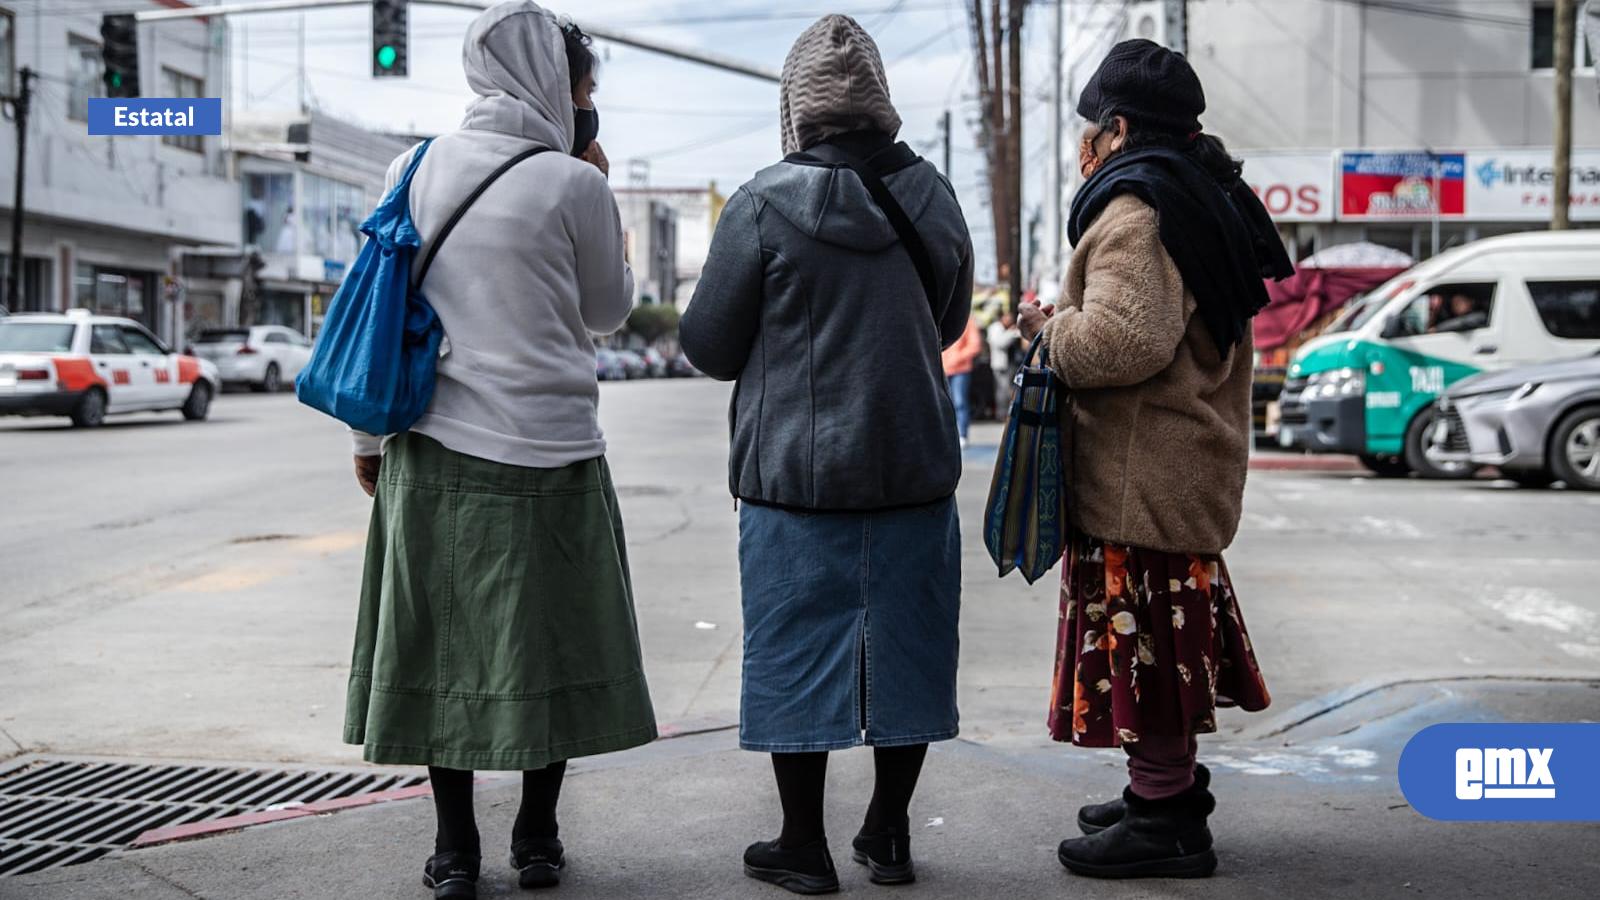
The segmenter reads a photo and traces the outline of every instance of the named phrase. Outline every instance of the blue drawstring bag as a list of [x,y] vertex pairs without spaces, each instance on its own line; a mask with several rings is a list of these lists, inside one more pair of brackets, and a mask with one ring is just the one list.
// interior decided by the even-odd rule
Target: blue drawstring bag
[[421,144],[401,177],[360,227],[368,239],[332,299],[308,363],[296,380],[297,399],[367,434],[384,435],[407,431],[422,415],[431,401],[443,329],[437,314],[411,283],[412,264],[422,242],[409,212],[409,186],[430,142]]

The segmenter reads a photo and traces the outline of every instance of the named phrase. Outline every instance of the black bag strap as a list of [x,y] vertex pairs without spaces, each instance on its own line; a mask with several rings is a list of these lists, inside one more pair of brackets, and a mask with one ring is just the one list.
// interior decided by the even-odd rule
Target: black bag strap
[[938,316],[940,305],[936,274],[930,253],[911,219],[891,193],[878,175],[866,163],[834,144],[822,143],[807,149],[806,154],[821,161],[842,164],[854,171],[895,230],[915,267],[934,315]]
[[454,211],[431,242],[414,281],[414,287],[419,289],[426,276],[438,251],[448,236],[466,212],[486,189],[510,169],[532,156],[553,149],[545,146],[536,146],[523,151],[504,162],[479,183]]

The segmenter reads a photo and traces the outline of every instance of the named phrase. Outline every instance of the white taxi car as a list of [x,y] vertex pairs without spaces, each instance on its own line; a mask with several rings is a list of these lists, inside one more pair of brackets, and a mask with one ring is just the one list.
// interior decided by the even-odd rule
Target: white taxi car
[[204,420],[219,386],[217,370],[211,362],[173,352],[140,324],[128,319],[92,314],[82,309],[64,313],[18,314],[0,319],[0,414],[69,416],[76,426],[98,426],[107,414],[139,411],[178,410],[188,420]]

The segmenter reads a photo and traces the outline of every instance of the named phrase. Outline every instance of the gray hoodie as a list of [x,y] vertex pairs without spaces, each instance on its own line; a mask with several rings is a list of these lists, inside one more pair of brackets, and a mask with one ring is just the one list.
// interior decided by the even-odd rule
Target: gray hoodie
[[939,294],[932,308],[913,264],[896,233],[855,173],[846,168],[786,161],[762,171],[730,199],[720,219],[704,270],[680,327],[681,347],[698,368],[715,378],[737,381],[731,413],[730,491],[746,501],[807,510],[867,510],[924,504],[953,494],[962,468],[956,428],[939,353],[963,334],[970,311],[973,258],[967,227],[951,187],[932,166],[881,134],[854,133],[831,139],[863,158],[877,152],[892,172],[882,180],[918,227],[935,267]]
[[[553,15],[527,0],[499,4],[480,15],[468,29],[462,58],[469,86],[477,93],[459,130],[437,138],[428,149],[410,187],[410,209],[427,249],[432,236],[471,190],[498,165],[530,146],[552,147],[506,172],[465,214],[439,252],[421,290],[441,318],[449,347],[439,361],[436,391],[427,412],[412,428],[461,453],[512,465],[552,468],[603,455],[606,446],[598,424],[595,355],[590,334],[615,332],[631,312],[632,275],[625,261],[617,206],[604,176],[593,166],[569,155],[573,129],[573,106],[563,40]],[[392,187],[415,151],[415,147],[391,164],[388,181]],[[357,454],[377,453],[376,439],[356,434]]]

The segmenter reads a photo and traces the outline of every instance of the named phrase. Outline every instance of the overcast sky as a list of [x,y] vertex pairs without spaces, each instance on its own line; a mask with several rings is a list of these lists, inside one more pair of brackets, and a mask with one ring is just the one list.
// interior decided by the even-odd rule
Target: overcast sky
[[[713,3],[672,0],[585,0],[580,4],[550,6],[577,19],[744,59],[777,70],[796,35],[827,11],[852,14],[874,35],[886,62],[893,99],[904,121],[900,138],[939,164],[938,119],[946,107],[955,114],[953,177],[981,256],[980,277],[992,276],[992,240],[982,160],[975,143],[976,94],[965,5],[961,0],[723,0]],[[727,194],[778,157],[777,85],[613,44],[596,42],[603,61],[596,104],[601,116],[600,140],[612,161],[612,183],[628,184],[631,160],[648,160],[651,184],[672,186],[716,183]],[[460,66],[460,42],[473,11],[427,6],[411,7],[410,79],[370,78],[370,12],[362,7],[304,12],[306,91],[316,108],[374,128],[431,133],[455,128],[470,97]],[[294,109],[299,101],[300,13],[245,16],[234,19],[234,99],[238,110]],[[1025,57],[1027,192],[1032,206],[1042,197],[1047,155],[1050,7],[1042,3],[1030,6]]]

